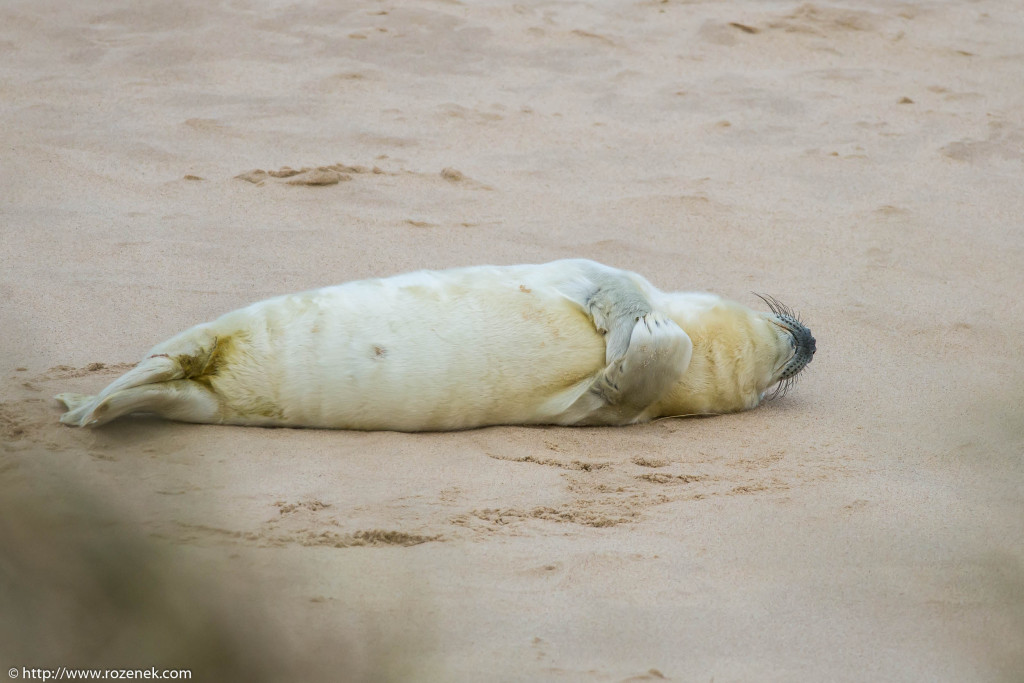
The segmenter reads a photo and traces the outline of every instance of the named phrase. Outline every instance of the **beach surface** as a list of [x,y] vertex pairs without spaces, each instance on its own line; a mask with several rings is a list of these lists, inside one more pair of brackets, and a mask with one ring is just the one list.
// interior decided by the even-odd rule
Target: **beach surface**
[[[0,298],[0,665],[10,667],[100,666],[193,669],[193,680],[515,681],[1020,681],[1024,671],[1024,151],[1024,17],[1016,0],[814,2],[473,2],[443,1],[83,3],[12,0],[0,6]],[[134,416],[93,431],[63,427],[55,393],[96,393],[157,343],[195,324],[272,295],[424,268],[541,262],[579,256],[639,272],[664,290],[707,290],[763,309],[752,292],[768,293],[800,311],[817,338],[817,355],[790,394],[747,413],[604,429],[498,427],[453,433],[411,434],[199,426]]]

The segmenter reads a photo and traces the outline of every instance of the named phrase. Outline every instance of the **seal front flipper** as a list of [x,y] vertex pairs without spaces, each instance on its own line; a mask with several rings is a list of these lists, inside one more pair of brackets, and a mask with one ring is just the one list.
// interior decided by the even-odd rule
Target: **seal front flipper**
[[598,374],[583,393],[556,421],[562,424],[595,425],[616,425],[633,423],[643,418],[644,411],[661,398],[682,377],[689,365],[693,348],[691,339],[676,323],[663,314],[653,311],[640,317],[631,328],[626,351]]
[[606,363],[610,364],[626,354],[635,325],[645,316],[652,313],[654,307],[648,296],[630,276],[621,271],[614,271],[598,264],[588,264],[590,272],[585,273],[593,283],[593,289],[587,293],[583,302],[583,306],[592,319],[596,328],[606,336]]

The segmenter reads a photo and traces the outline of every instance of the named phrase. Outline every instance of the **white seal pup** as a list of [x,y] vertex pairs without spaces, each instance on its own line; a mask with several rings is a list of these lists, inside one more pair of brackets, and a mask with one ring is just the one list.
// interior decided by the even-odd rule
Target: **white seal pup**
[[666,416],[732,412],[756,407],[772,386],[785,387],[810,360],[816,344],[808,329],[774,300],[766,300],[773,312],[764,314],[711,294],[664,293],[637,274],[585,260],[563,260],[541,265],[485,266],[413,273],[382,279],[364,280],[265,300],[194,327],[153,348],[138,365],[96,395],[62,394],[56,397],[69,409],[60,419],[66,425],[95,427],[127,413],[148,412],[179,421],[224,424],[413,431],[464,429],[499,424],[620,425]]

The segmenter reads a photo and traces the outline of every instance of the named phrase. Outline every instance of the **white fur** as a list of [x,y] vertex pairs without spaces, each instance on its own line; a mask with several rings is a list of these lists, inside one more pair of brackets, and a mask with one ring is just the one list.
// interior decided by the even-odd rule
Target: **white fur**
[[[758,397],[771,380],[780,342],[761,315],[708,294],[664,294],[637,274],[578,259],[535,265],[424,271],[383,279],[366,280],[265,300],[193,328],[153,348],[141,364],[96,396],[60,395],[70,411],[61,418],[67,424],[92,427],[129,412],[148,411],[184,421],[413,431],[458,429],[494,424],[625,424],[673,413],[703,391],[712,410],[752,407],[757,398],[732,396],[733,387],[742,394],[749,384]],[[719,308],[744,320],[740,336],[735,354],[750,353],[750,369],[733,360],[736,372],[750,374],[750,380],[687,377],[694,346],[684,328],[701,329],[701,319]],[[704,386],[724,382],[732,387]],[[667,397],[685,395],[682,402]]]

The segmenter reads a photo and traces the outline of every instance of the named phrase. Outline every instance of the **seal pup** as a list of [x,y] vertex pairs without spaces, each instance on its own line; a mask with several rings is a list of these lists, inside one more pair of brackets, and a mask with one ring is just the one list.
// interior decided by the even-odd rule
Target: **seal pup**
[[148,412],[179,421],[223,424],[412,431],[456,430],[499,424],[622,425],[668,416],[733,412],[755,407],[775,384],[782,391],[813,357],[816,340],[796,316],[772,299],[765,299],[772,312],[758,312],[709,293],[663,293],[638,274],[585,260],[562,260],[540,265],[486,266],[409,273],[388,278],[365,280],[269,299],[196,326],[153,348],[137,366],[94,396],[63,393],[55,397],[69,409],[60,419],[66,425],[96,427],[128,413]]

